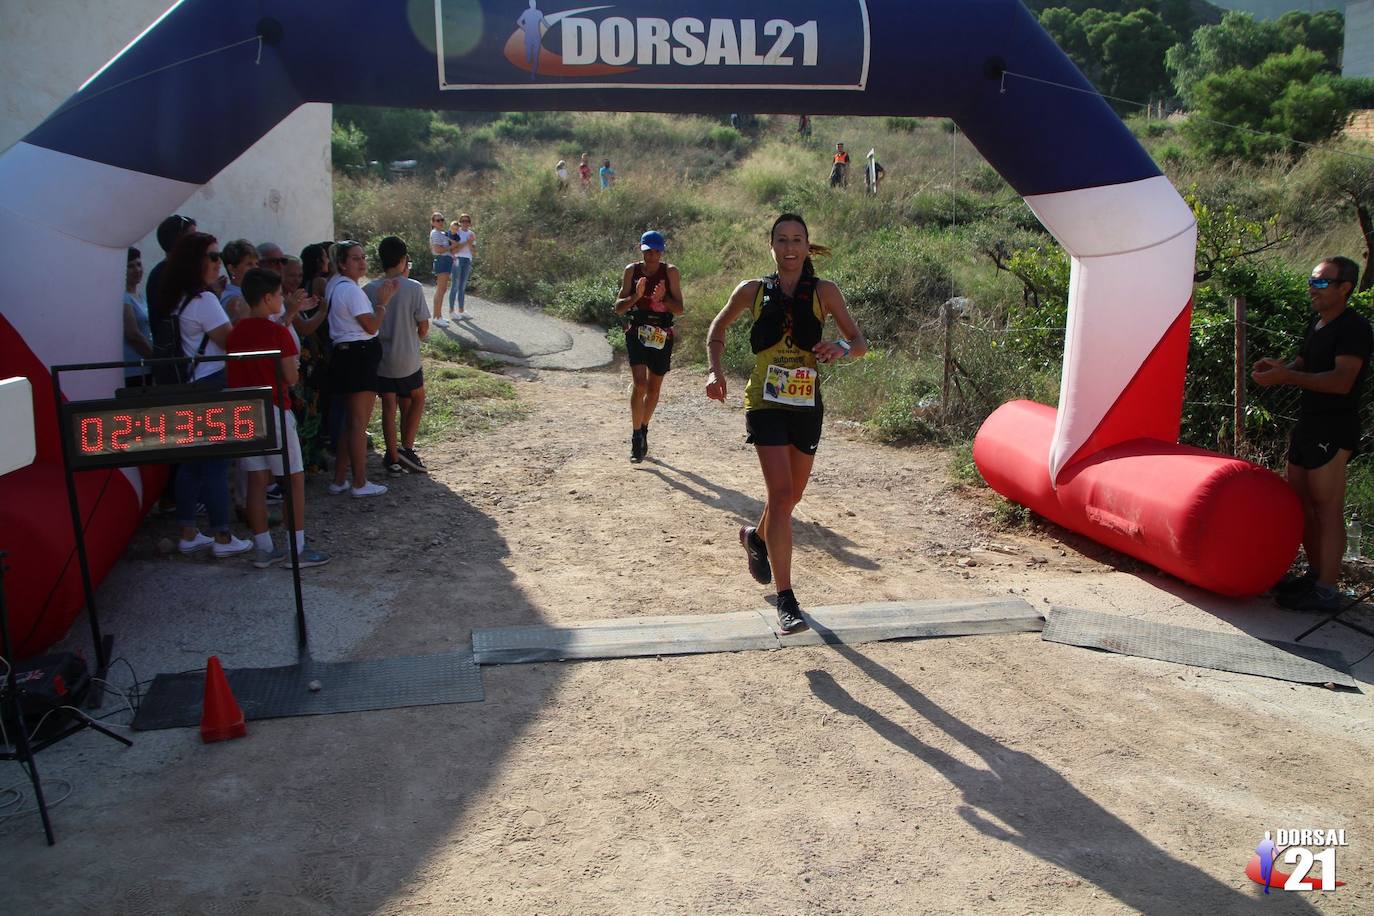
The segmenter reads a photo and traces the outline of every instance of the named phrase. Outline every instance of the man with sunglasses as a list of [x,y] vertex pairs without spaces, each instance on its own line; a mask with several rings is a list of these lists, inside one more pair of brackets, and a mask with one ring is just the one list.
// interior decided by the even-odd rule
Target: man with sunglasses
[[1292,385],[1301,389],[1299,419],[1291,438],[1286,476],[1303,505],[1305,516],[1303,542],[1309,568],[1302,576],[1288,576],[1274,588],[1278,603],[1289,609],[1327,614],[1338,610],[1342,600],[1336,588],[1346,544],[1344,509],[1347,464],[1358,448],[1360,437],[1360,399],[1374,341],[1369,321],[1347,306],[1358,281],[1358,266],[1346,257],[1322,259],[1309,277],[1309,300],[1313,311],[1299,356],[1290,362],[1267,357],[1254,363],[1251,377],[1261,386]]

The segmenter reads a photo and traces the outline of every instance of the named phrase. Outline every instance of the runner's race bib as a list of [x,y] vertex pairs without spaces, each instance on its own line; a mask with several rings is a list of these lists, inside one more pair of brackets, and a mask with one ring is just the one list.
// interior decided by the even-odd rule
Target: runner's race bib
[[763,400],[780,404],[799,407],[814,407],[816,402],[816,386],[817,374],[815,370],[807,367],[800,367],[790,370],[770,363],[765,374]]
[[648,348],[662,350],[666,345],[668,337],[666,329],[648,325],[640,325],[638,329],[638,338],[641,344]]

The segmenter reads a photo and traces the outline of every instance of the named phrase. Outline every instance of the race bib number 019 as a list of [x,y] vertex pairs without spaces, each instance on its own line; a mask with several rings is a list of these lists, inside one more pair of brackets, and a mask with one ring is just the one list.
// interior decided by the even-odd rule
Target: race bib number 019
[[638,329],[638,338],[641,344],[648,348],[661,350],[666,346],[667,334],[666,330],[661,328],[642,324]]
[[763,399],[780,404],[799,407],[815,407],[815,402],[817,375],[814,369],[803,367],[790,370],[776,365],[769,365],[766,370]]

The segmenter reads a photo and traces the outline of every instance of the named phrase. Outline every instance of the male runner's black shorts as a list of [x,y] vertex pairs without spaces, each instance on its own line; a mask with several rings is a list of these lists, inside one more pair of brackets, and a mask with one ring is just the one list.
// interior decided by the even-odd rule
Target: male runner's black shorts
[[782,446],[791,445],[807,455],[815,455],[820,442],[823,416],[823,408],[798,410],[764,408],[746,412],[746,443],[763,446]]
[[1359,416],[1318,416],[1301,417],[1291,436],[1288,461],[1293,464],[1309,470],[1320,468],[1329,462],[1342,449],[1350,450],[1352,458],[1357,452],[1360,438]]
[[674,338],[671,328],[665,345],[661,350],[646,346],[640,342],[638,334],[639,325],[631,325],[626,334],[626,343],[630,366],[645,365],[653,375],[664,376],[669,372]]

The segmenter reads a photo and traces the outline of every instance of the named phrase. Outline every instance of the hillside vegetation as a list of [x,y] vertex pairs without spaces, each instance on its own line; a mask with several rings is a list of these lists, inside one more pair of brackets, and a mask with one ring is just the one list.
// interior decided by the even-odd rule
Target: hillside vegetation
[[[637,258],[637,236],[650,227],[668,236],[668,259],[681,269],[687,309],[674,362],[681,368],[703,361],[706,326],[738,282],[770,271],[766,234],[773,217],[786,209],[804,214],[814,240],[834,249],[817,267],[840,284],[874,348],[872,355],[834,370],[826,386],[830,413],[859,422],[881,439],[965,444],[990,410],[1014,397],[1056,402],[1068,282],[1068,259],[1015,194],[948,121],[815,117],[809,138],[797,135],[795,117],[746,117],[738,130],[726,119],[648,114],[530,113],[461,116],[356,110],[341,113],[339,132],[371,145],[371,131],[396,136],[398,119],[425,157],[418,176],[388,179],[369,169],[341,169],[336,180],[337,231],[370,244],[393,232],[424,253],[430,210],[472,213],[480,236],[473,290],[485,296],[532,303],[562,317],[605,325],[613,343],[621,343],[610,309],[623,266]],[[1247,297],[1249,357],[1293,354],[1306,319],[1305,276],[1317,258],[1338,253],[1367,260],[1364,220],[1374,202],[1374,149],[1332,139],[1302,156],[1302,147],[1242,157],[1223,156],[1198,138],[1181,115],[1161,119],[1135,114],[1127,123],[1194,207],[1201,227],[1184,439],[1204,447],[1228,449],[1235,445],[1232,296]],[[1250,388],[1239,452],[1277,467],[1297,398],[1292,390]],[[611,160],[619,178],[610,192],[580,190],[575,165],[582,152]],[[856,161],[849,188],[830,188],[826,179],[834,142],[843,141]],[[741,373],[750,364],[746,321],[731,329],[726,367]],[[865,194],[860,167],[871,146],[887,171],[879,194]],[[1351,495],[1374,517],[1374,484],[1357,461]],[[557,160],[567,160],[574,180],[563,190],[553,173]],[[959,299],[958,318],[946,335],[941,306]],[[428,281],[428,257],[417,257],[415,276]],[[957,364],[946,397],[946,354]]]

